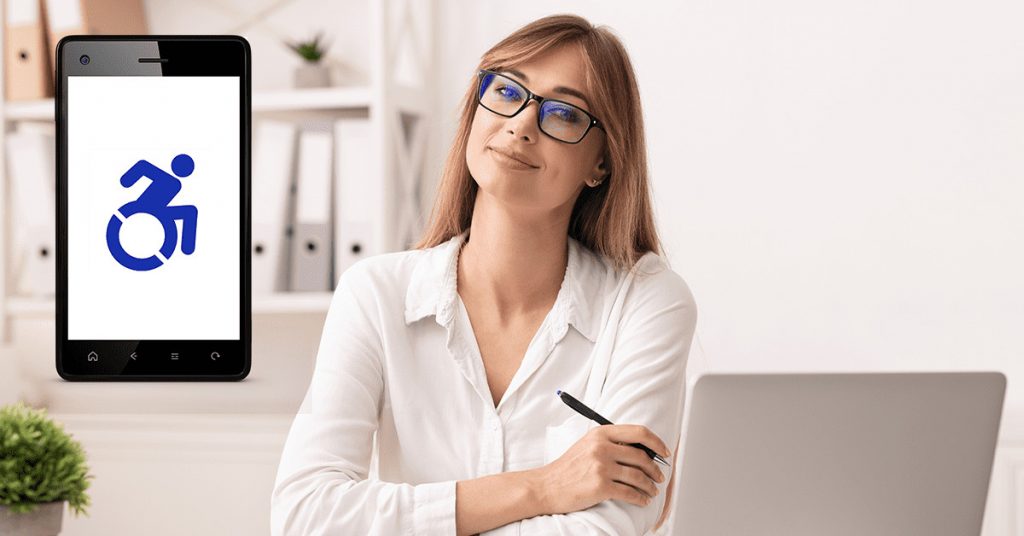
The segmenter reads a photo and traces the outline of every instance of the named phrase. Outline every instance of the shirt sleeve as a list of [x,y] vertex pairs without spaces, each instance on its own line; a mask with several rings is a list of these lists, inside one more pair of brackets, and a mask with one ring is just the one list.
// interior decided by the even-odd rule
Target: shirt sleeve
[[356,263],[342,275],[328,311],[311,382],[304,401],[293,422],[285,443],[271,498],[271,527],[273,535],[356,534],[389,536],[452,535],[456,533],[455,514],[456,480],[423,484],[391,483],[368,479],[368,470],[382,402],[384,382],[381,362],[382,348],[378,332],[356,294],[365,299],[370,287],[359,274],[365,267]]
[[[681,434],[686,384],[685,371],[697,318],[696,305],[688,286],[678,274],[667,268],[637,280],[626,297],[606,380],[595,410],[616,424],[640,424],[650,428],[674,452]],[[507,525],[486,534],[492,536],[511,534],[546,536],[581,536],[585,535],[640,536],[652,531],[664,507],[667,487],[678,460],[671,459],[672,468],[659,465],[666,477],[662,483],[655,483],[660,492],[649,505],[643,507],[613,499],[606,500],[587,509],[566,514],[538,516]]]

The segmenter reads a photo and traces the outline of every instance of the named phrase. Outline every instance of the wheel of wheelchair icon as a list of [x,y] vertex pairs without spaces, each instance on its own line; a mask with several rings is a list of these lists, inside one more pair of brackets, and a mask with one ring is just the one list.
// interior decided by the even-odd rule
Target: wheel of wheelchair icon
[[[119,208],[117,213],[113,214],[108,223],[106,235],[108,247],[115,260],[126,268],[137,271],[148,271],[162,266],[164,261],[155,254],[145,258],[138,258],[128,253],[124,248],[121,242],[121,231],[124,221],[118,217],[118,212],[126,220],[132,215],[145,212],[132,201]],[[160,222],[164,231],[164,241],[159,251],[165,259],[169,259],[176,247],[178,238],[177,227],[173,218],[162,218],[155,215]]]

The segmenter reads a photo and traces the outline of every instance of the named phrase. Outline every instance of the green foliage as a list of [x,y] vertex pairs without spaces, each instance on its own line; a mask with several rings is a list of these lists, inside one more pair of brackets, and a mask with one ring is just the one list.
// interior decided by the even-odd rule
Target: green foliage
[[84,452],[80,444],[63,431],[63,427],[47,417],[45,410],[36,410],[20,402],[0,408],[0,505],[7,506],[14,513],[26,513],[35,509],[37,504],[55,501],[67,501],[71,510],[77,515],[84,514],[89,503],[89,497],[85,492],[93,475],[88,475]]
[[286,45],[307,61],[312,62],[316,62],[320,60],[328,45],[321,43],[322,32],[317,34],[312,39],[304,41],[286,43]]

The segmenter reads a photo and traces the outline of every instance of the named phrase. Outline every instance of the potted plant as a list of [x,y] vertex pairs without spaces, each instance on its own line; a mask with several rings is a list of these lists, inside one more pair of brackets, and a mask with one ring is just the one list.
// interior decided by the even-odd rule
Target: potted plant
[[294,73],[294,84],[296,88],[325,87],[330,86],[329,70],[322,60],[327,46],[321,42],[322,33],[317,33],[312,39],[296,42],[286,42],[287,46],[294,51],[303,59],[303,63],[297,67]]
[[53,536],[61,531],[64,502],[68,503],[69,508],[77,516],[85,513],[90,501],[85,491],[89,485],[88,469],[82,447],[64,431],[62,426],[47,417],[45,410],[37,410],[20,402],[0,408],[0,534],[26,536]]

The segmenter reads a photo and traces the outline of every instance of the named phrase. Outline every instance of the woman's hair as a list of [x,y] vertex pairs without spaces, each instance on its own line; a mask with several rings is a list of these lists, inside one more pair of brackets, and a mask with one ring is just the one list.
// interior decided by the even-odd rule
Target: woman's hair
[[[604,161],[608,174],[598,187],[584,187],[575,203],[570,220],[569,235],[595,252],[605,255],[620,269],[627,270],[649,250],[661,254],[661,248],[655,227],[648,184],[646,150],[641,105],[633,67],[621,41],[606,27],[592,25],[584,18],[573,15],[554,15],[537,20],[519,29],[495,45],[482,56],[478,69],[502,70],[515,67],[561,45],[573,45],[579,48],[585,73],[585,89],[591,112],[602,121],[606,134]],[[470,225],[478,187],[471,176],[466,160],[467,145],[476,109],[476,71],[462,101],[460,118],[453,142],[447,156],[428,226],[415,248],[420,249],[436,246],[465,231]]]

